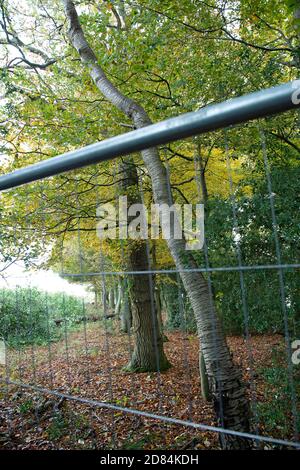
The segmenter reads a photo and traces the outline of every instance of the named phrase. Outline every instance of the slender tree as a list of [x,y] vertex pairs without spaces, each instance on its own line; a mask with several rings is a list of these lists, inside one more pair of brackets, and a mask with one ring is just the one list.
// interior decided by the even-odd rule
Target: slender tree
[[[249,408],[240,372],[233,362],[212,299],[208,283],[201,273],[189,271],[188,267],[194,269],[198,267],[191,254],[186,252],[184,239],[178,240],[172,235],[168,241],[169,248],[189,297],[196,319],[199,337],[217,414],[222,426],[238,431],[249,431]],[[69,27],[69,37],[73,46],[77,51],[82,61],[88,68],[91,77],[100,91],[108,101],[131,119],[137,129],[151,124],[151,120],[142,106],[122,93],[108,78],[100,65],[98,59],[86,39],[79,20],[74,4],[71,0],[62,0]],[[168,179],[166,170],[155,147],[142,151],[142,157],[151,178],[154,197],[157,204],[168,204]],[[222,445],[227,448],[238,448],[248,446],[248,441],[226,434],[222,434]]]

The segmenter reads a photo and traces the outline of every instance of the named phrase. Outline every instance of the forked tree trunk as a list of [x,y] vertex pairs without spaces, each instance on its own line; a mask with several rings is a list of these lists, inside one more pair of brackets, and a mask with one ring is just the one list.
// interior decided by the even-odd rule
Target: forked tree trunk
[[[196,262],[190,252],[185,250],[185,241],[176,239],[172,235],[168,241],[169,248],[190,300],[197,323],[198,334],[214,400],[217,417],[222,427],[238,431],[249,432],[249,409],[240,372],[233,362],[213,302],[211,298],[207,281],[201,273],[183,270],[197,268]],[[71,42],[89,69],[91,77],[102,94],[116,107],[132,120],[137,129],[151,124],[149,117],[143,108],[132,100],[123,95],[108,79],[99,64],[97,58],[85,38],[72,0],[62,0],[69,23],[69,35]],[[168,204],[168,175],[155,147],[142,152],[142,157],[151,178],[155,202],[159,204]],[[240,438],[222,433],[222,444],[224,448],[244,448],[249,446],[248,441]]]

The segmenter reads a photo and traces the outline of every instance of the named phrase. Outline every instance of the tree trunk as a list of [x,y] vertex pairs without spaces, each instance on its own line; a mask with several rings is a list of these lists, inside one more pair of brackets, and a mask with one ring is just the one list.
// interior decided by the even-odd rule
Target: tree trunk
[[[233,430],[249,432],[249,409],[240,372],[233,363],[222,329],[221,324],[217,316],[207,281],[200,272],[183,271],[188,268],[193,269],[198,268],[191,252],[185,250],[185,239],[178,240],[171,236],[167,243],[190,300],[196,320],[201,347],[208,375],[218,420],[222,427]],[[62,0],[69,23],[69,32],[70,40],[89,69],[91,76],[98,88],[107,99],[133,121],[136,128],[140,128],[152,124],[145,110],[131,99],[123,95],[108,79],[99,64],[96,56],[85,39],[73,2],[69,0]],[[142,151],[142,157],[151,178],[154,197],[156,204],[168,204],[168,180],[166,170],[155,147]],[[243,448],[249,446],[249,441],[222,433],[221,440],[223,448]],[[137,310],[141,313],[141,307]]]
[[[190,252],[186,251],[184,239],[180,240],[170,237],[168,245],[177,268],[180,272],[183,283],[189,297],[196,319],[198,334],[210,384],[216,412],[220,423],[223,427],[240,431],[249,431],[249,409],[240,372],[233,362],[222,330],[221,323],[217,315],[207,281],[200,272],[184,271],[188,268],[196,269],[197,265]],[[151,177],[155,201],[159,204],[168,204],[168,184],[166,170],[161,161],[156,149],[150,149],[143,152],[143,159]],[[248,442],[232,436],[223,434],[223,447],[230,448],[247,446]],[[138,116],[134,122],[146,125],[147,119]]]
[[[168,339],[164,332],[164,328],[162,314],[162,307],[161,296],[160,287],[157,281],[157,277],[154,273],[153,277],[154,291],[155,304],[156,308],[158,325],[159,333],[162,337],[164,342],[168,342]],[[152,246],[152,264],[153,270],[157,270],[156,250],[156,246],[155,241],[153,241]]]
[[209,381],[207,371],[206,369],[204,357],[201,351],[199,353],[199,364],[200,374],[201,392],[202,396],[205,401],[211,401],[211,396],[210,392]]
[[[204,161],[201,151],[201,147],[197,137],[195,160],[195,167],[196,177],[195,177],[197,184],[199,196],[201,199],[200,203],[204,204],[205,212],[205,216],[206,222],[208,215],[207,205],[208,199],[208,192],[206,178],[206,167],[208,160]],[[199,355],[199,366],[200,376],[201,390],[202,396],[205,401],[210,401],[212,398],[209,388],[209,382],[207,370],[205,364],[204,356],[200,350]],[[213,298],[214,296],[213,286],[211,286]]]
[[[169,369],[170,364],[164,353],[163,346],[163,339],[159,327],[155,305],[154,297],[150,290],[151,289],[149,279],[150,274],[139,274],[132,277],[130,281],[130,293],[132,309],[133,327],[135,341],[135,345],[132,357],[127,369],[140,372],[163,370]],[[135,244],[136,246],[130,250],[129,257],[132,271],[134,266],[134,271],[146,271],[148,267],[146,249],[144,244]],[[148,297],[152,294],[152,300]]]
[[94,300],[95,308],[97,311],[98,307],[98,293],[96,289],[94,291]]
[[164,332],[164,328],[162,314],[162,307],[160,293],[160,288],[158,284],[156,284],[154,291],[155,303],[157,315],[158,326],[159,332],[162,337],[164,342],[168,341],[168,339]]
[[114,287],[111,287],[109,291],[108,300],[109,298],[109,306],[110,310],[112,310],[113,311],[115,307],[115,291]]
[[[196,147],[196,151],[194,161],[195,159],[195,163],[196,179],[199,193],[199,197],[201,193],[202,199],[201,203],[202,203],[206,206],[208,199],[208,192],[206,180],[206,166],[207,162],[204,162],[201,153],[201,148],[199,143],[197,141]],[[198,177],[197,175],[198,172]]]
[[122,299],[122,293],[123,295],[122,289],[122,285],[123,284],[119,283],[116,289],[115,298],[116,299],[115,306],[115,314],[117,318],[120,315]]
[[[129,293],[131,301],[133,328],[135,343],[133,354],[130,362],[126,368],[128,370],[143,372],[151,371],[165,370],[171,366],[164,353],[162,337],[158,322],[156,306],[154,298],[153,279],[148,274],[144,275],[139,274],[131,276],[129,284]],[[137,203],[141,203],[141,198],[139,190],[137,169],[132,158],[128,158],[126,161],[122,161],[119,165],[119,172],[122,176],[121,181],[119,184],[121,193],[127,195],[127,202],[128,206]],[[126,264],[129,271],[147,271],[148,267],[148,255],[145,240],[127,240],[127,247],[128,257]],[[128,224],[132,220],[128,215]]]
[[132,315],[130,301],[129,296],[127,279],[125,278],[122,282],[121,293],[122,291],[121,318],[121,331],[128,334],[130,331],[132,324]]

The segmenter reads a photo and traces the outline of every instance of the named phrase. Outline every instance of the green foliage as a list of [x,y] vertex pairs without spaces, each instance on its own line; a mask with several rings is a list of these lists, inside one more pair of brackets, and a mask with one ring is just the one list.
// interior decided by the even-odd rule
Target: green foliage
[[26,414],[34,409],[34,405],[33,400],[29,399],[21,403],[20,404],[18,408],[20,414]]
[[[281,286],[277,269],[253,269],[242,272],[217,272],[212,274],[213,287],[217,304],[226,332],[230,334],[240,334],[244,332],[247,321],[251,333],[272,333],[284,331],[284,318],[282,309]],[[240,184],[236,191],[234,201],[237,217],[241,261],[243,266],[274,265],[278,263],[271,213],[270,199],[265,176],[256,173]],[[281,263],[296,263],[299,258],[299,229],[300,221],[298,208],[300,204],[298,188],[300,172],[298,167],[276,167],[271,169],[273,199],[277,216],[277,231],[280,245]],[[206,232],[210,262],[215,267],[238,266],[238,246],[234,240],[233,200],[214,197],[209,202],[206,223]],[[295,335],[300,329],[299,309],[300,293],[299,283],[293,269],[287,269],[283,271],[288,326]],[[251,194],[245,194],[244,189],[247,184],[252,188]],[[203,254],[199,254],[198,264],[204,266]],[[248,305],[244,308],[243,301]]]
[[[227,2],[225,15],[221,15],[219,2],[164,1],[150,0],[143,4],[130,4],[122,11],[122,2],[113,2],[124,25],[118,28],[109,2],[84,2],[79,10],[80,20],[85,33],[107,75],[124,94],[134,98],[147,110],[154,121],[196,109],[207,104],[287,81],[300,75],[295,59],[299,41],[295,32],[295,9],[298,4],[295,0],[276,0]],[[1,74],[5,97],[1,112],[3,147],[11,159],[7,168],[15,169],[57,154],[124,132],[124,127],[131,124],[121,113],[105,101],[92,82],[87,68],[82,65],[60,26],[52,31],[52,17],[58,25],[65,25],[65,19],[57,2],[46,2],[49,15],[41,15],[39,1],[28,1],[26,16],[11,10],[9,3],[4,2],[12,17],[16,14],[15,29],[32,15],[34,28],[27,27],[27,43],[45,46],[48,56],[58,61],[43,71],[43,79],[23,64],[12,69],[3,67]],[[3,194],[0,231],[0,251],[6,263],[17,255],[28,263],[41,252],[40,244],[46,230],[53,248],[49,265],[56,268],[61,262],[62,237],[64,245],[65,268],[73,272],[98,270],[99,244],[95,238],[95,219],[93,183],[101,186],[101,202],[115,198],[114,163],[102,162],[100,167],[87,168],[43,182],[43,196],[35,185],[31,192],[25,187]],[[259,137],[250,127],[243,126],[229,146],[237,151],[237,158],[244,163],[240,176],[253,190],[253,194],[245,196],[242,186],[237,196],[239,225],[243,234],[242,249],[243,264],[275,264],[276,260],[270,215],[269,199],[266,191]],[[286,177],[284,165],[298,157],[299,137],[297,114],[288,114],[263,121],[262,126],[278,137],[268,142],[275,186],[279,231],[283,262],[299,261],[299,224],[295,219],[299,206],[297,176]],[[209,195],[206,224],[211,265],[218,267],[237,265],[232,228],[232,206],[219,181],[227,179],[223,148],[219,153],[222,165],[212,167],[208,163],[206,176]],[[277,271],[269,270],[244,274],[249,317],[249,329],[255,333],[283,331]],[[219,273],[212,275],[215,295],[225,328],[228,333],[240,333],[245,329],[239,273]],[[194,183],[183,183],[189,170],[189,161],[173,158],[169,160],[175,200],[179,197],[176,188],[191,202],[196,193]],[[176,284],[163,285],[169,328],[183,328]],[[287,310],[291,328],[298,328],[296,306],[300,299],[295,273],[285,271]],[[122,264],[119,245],[115,242],[106,245],[108,259],[112,269],[118,270]],[[218,151],[223,135],[215,133],[211,136],[201,136],[201,152],[205,155],[212,144]],[[195,152],[194,140],[169,145],[171,150],[180,152],[190,160]],[[188,329],[195,329],[188,300],[183,296],[183,311]],[[82,258],[78,256],[76,229],[79,215],[80,227],[86,230],[81,235]],[[36,336],[46,338],[47,324],[41,320],[42,330]],[[250,181],[246,181],[249,167],[256,169]],[[92,279],[96,291],[101,289],[99,278]],[[198,255],[199,266],[205,266],[203,255]],[[159,267],[164,267],[165,250]],[[31,228],[24,231],[24,219]],[[14,248],[17,237],[20,253]],[[42,59],[34,54],[32,59],[38,62]],[[234,34],[238,41],[228,35],[226,30]],[[274,169],[281,160],[282,169]],[[13,331],[16,320],[11,320]],[[51,29],[51,42],[47,37]]]
[[[69,328],[75,325],[77,320],[83,315],[83,301],[75,297],[59,293],[51,294],[40,291],[34,288],[19,288],[15,290],[5,289],[0,289],[0,332],[9,345],[14,346],[18,346],[36,343],[41,344],[59,339],[63,330],[64,325]],[[61,321],[60,326],[57,326],[55,320]]]
[[[278,263],[271,212],[270,199],[265,175],[261,171],[262,160],[257,157],[256,166],[260,172],[256,170],[236,186],[234,199],[217,196],[211,196],[208,202],[205,218],[205,231],[208,247],[208,254],[211,266],[218,268],[234,266],[238,268],[238,248],[240,249],[241,261],[243,266],[274,265]],[[244,334],[247,326],[250,333],[261,334],[284,333],[284,318],[282,306],[280,277],[277,269],[251,269],[241,272],[237,271],[211,272],[214,296],[226,334]],[[276,164],[271,169],[272,190],[277,220],[277,232],[280,245],[281,263],[288,264],[298,263],[299,257],[299,228],[300,224],[299,211],[300,201],[298,188],[300,175],[300,169],[292,163],[283,167]],[[195,325],[186,296],[182,297],[182,310],[185,314],[184,322],[181,317],[178,288],[176,282],[170,280],[162,284],[164,307],[167,313],[167,328],[183,329],[185,320],[189,330],[193,331]],[[300,300],[300,285],[293,269],[285,269],[283,273],[288,327],[293,334],[299,334],[300,330],[299,304]],[[239,237],[239,248],[235,240],[233,210],[233,204],[235,208]],[[206,266],[203,251],[197,253],[198,266]]]
[[75,449],[88,448],[90,447],[84,442],[90,435],[93,430],[90,426],[89,422],[85,416],[71,410],[71,409],[64,407],[64,408],[57,410],[51,418],[47,430],[47,436],[50,441],[58,441],[63,438]]
[[65,435],[67,431],[67,423],[62,413],[58,412],[54,417],[51,422],[52,423],[48,426],[47,433],[48,437],[50,441],[54,441],[59,439]]
[[160,287],[162,295],[163,307],[167,315],[165,328],[171,330],[178,329],[185,331],[194,332],[196,331],[196,325],[193,313],[188,299],[183,289],[179,289],[177,283],[172,282],[172,280],[168,279],[167,282],[162,283]]
[[137,440],[136,439],[135,437],[131,436],[123,443],[122,448],[122,449],[127,450],[142,450],[146,448],[149,443],[154,442],[158,437],[156,433],[151,432],[147,431],[149,432],[145,433],[143,437]]
[[[265,381],[264,396],[264,401],[257,404],[258,418],[259,422],[264,423],[264,428],[265,432],[273,434],[277,432],[283,433],[286,435],[293,433],[293,421],[288,410],[292,410],[292,397],[289,378],[289,371],[287,367],[283,365],[277,354],[273,350],[273,356],[274,360],[272,366],[264,368],[259,371]],[[294,367],[292,372],[296,397],[300,395],[300,375],[297,367]],[[300,432],[300,413],[299,410],[296,419],[297,431]]]

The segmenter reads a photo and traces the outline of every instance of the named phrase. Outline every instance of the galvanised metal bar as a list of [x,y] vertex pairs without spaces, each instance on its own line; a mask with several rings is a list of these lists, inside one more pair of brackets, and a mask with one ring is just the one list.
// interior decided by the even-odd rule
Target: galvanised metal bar
[[199,134],[227,127],[236,124],[282,112],[300,107],[299,97],[300,93],[300,80],[296,80],[286,84],[252,93],[217,104],[210,105],[195,112],[188,113],[130,132],[63,154],[29,166],[0,177],[0,191],[8,189],[68,171],[122,156],[151,147]]

